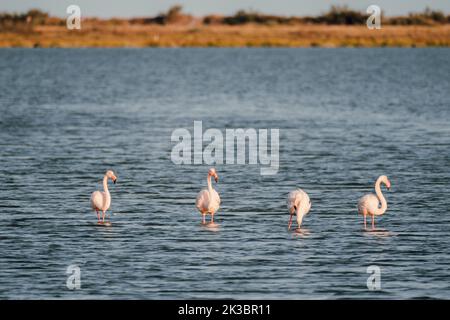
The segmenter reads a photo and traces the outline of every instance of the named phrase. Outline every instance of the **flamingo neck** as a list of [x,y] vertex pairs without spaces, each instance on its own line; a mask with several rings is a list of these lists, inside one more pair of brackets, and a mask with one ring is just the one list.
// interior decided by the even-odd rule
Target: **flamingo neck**
[[379,179],[378,179],[375,185],[375,191],[378,198],[381,203],[381,208],[377,208],[376,212],[374,212],[378,215],[379,215],[383,214],[386,210],[387,208],[387,204],[386,200],[383,195],[381,189],[381,182],[383,182]]
[[103,184],[104,192],[107,194],[109,194],[108,183],[108,177],[105,175],[103,179]]
[[213,187],[212,186],[211,179],[211,175],[208,174],[207,180],[208,190],[208,191],[211,199]]

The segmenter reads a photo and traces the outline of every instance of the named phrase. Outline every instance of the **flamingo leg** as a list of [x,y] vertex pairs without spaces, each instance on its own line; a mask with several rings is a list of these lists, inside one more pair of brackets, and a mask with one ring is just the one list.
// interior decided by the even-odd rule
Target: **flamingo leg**
[[206,224],[205,214],[203,212],[202,217],[202,224]]
[[375,229],[374,224],[374,215],[372,215],[372,230],[374,230]]
[[104,210],[102,217],[103,223],[104,223],[106,213]]
[[98,211],[96,211],[97,215],[98,221],[100,221],[100,216]]
[[364,230],[368,229],[367,228],[366,218],[366,214],[364,214]]
[[288,230],[292,229],[291,228],[292,222],[292,216],[293,216],[291,213],[288,225]]
[[214,223],[214,213],[211,213],[211,223]]

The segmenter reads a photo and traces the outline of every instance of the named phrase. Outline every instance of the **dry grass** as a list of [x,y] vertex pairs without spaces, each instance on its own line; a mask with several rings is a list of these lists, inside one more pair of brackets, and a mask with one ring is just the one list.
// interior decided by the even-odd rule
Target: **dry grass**
[[82,24],[82,30],[68,30],[63,26],[43,26],[37,27],[31,32],[0,32],[0,47],[310,47],[314,46],[327,47],[377,47],[388,46],[403,47],[450,46],[450,25],[430,26],[383,26],[381,30],[369,30],[364,26],[295,25],[289,26],[273,26],[251,25],[232,26],[220,25],[215,26],[195,25],[188,26],[130,25],[108,25]]

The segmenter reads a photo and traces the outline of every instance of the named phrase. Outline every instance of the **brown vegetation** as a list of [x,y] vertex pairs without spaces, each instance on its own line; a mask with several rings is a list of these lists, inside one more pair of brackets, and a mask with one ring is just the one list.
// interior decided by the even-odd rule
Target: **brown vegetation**
[[0,14],[0,47],[160,47],[186,46],[199,47],[213,46],[220,47],[265,46],[304,47],[316,46],[331,47],[341,47],[418,46],[450,46],[450,18],[440,12],[427,9],[422,14],[411,14],[405,17],[383,18],[381,30],[369,30],[365,24],[367,15],[342,7],[332,7],[329,12],[317,17],[285,17],[241,11],[232,16],[225,17],[216,15],[197,18],[183,13],[181,6],[175,6],[165,13],[150,18],[116,19],[103,20],[95,18],[82,19],[82,30],[68,30],[64,19],[52,17],[38,10],[32,10],[25,14]]

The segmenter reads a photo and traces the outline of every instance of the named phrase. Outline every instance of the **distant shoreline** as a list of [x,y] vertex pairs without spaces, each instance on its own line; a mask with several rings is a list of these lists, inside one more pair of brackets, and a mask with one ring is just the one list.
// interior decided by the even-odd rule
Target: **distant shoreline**
[[181,5],[172,6],[167,12],[153,17],[146,17],[125,19],[79,18],[81,30],[68,30],[65,19],[52,16],[35,8],[25,13],[0,13],[0,47],[43,47],[76,48],[97,47],[101,48],[118,47],[132,47],[136,48],[149,47],[450,47],[450,15],[427,8],[422,13],[411,13],[406,16],[392,17],[380,16],[381,29],[369,29],[366,24],[368,20],[368,13],[351,10],[347,7],[332,6],[328,12],[314,17],[279,16],[241,10],[230,16],[210,15],[202,17],[196,17],[183,13]]
[[366,26],[330,25],[320,25],[268,26],[251,24],[235,26],[165,26],[153,25],[119,26],[86,24],[82,26],[82,30],[69,30],[64,26],[37,26],[31,31],[20,32],[10,31],[0,32],[0,47],[20,47],[24,48],[43,47],[72,48],[95,47],[103,48],[124,47],[138,48],[147,47],[450,47],[450,25],[426,26],[382,26],[382,30],[369,30]]

